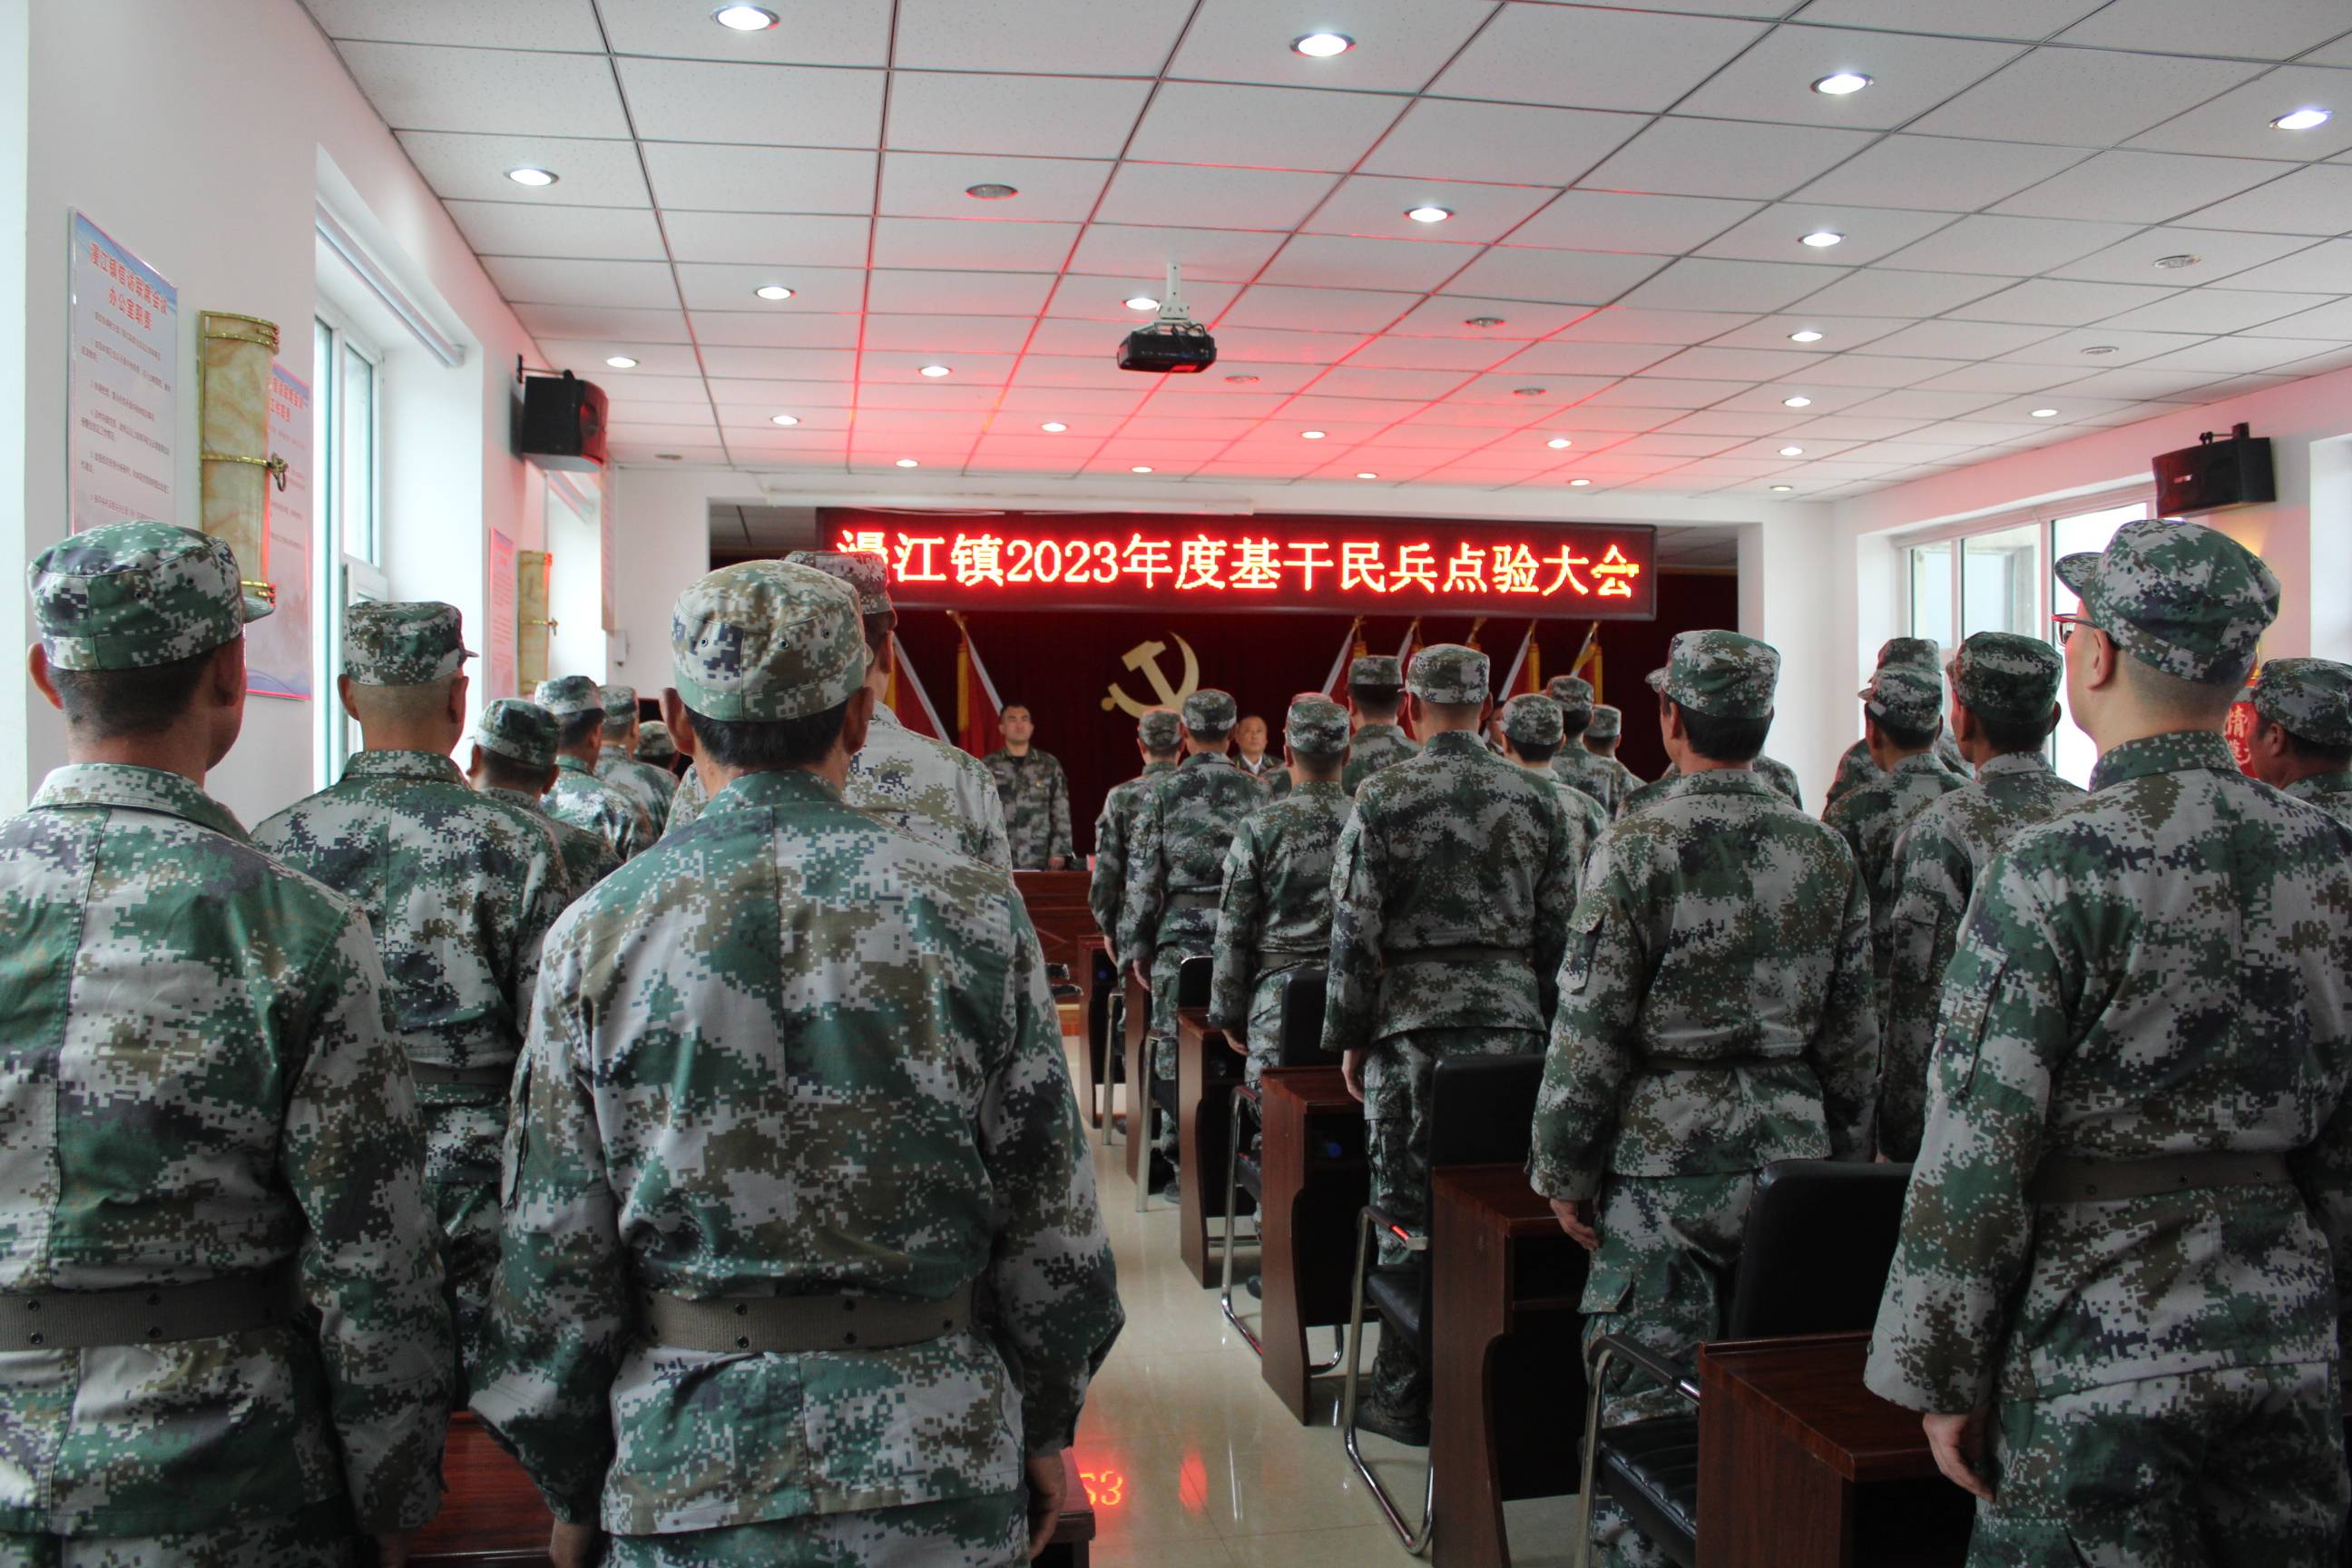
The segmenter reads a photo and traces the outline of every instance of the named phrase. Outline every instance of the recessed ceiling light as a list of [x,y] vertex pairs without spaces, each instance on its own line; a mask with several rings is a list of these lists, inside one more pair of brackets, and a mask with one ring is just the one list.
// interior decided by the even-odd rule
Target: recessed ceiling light
[[2156,258],[2154,264],[2157,268],[2167,269],[2180,269],[2199,265],[2202,259],[2200,256],[2190,253],[2178,253]]
[[777,14],[761,6],[745,4],[730,4],[719,7],[712,14],[712,19],[724,27],[741,32],[754,32],[777,26],[780,19]]
[[604,363],[609,366],[615,369],[627,369],[635,368],[639,363],[636,359],[626,355],[616,355],[607,356]]
[[1048,433],[1061,433],[1066,431],[1068,427],[1066,423],[1058,421],[1050,421],[1041,424],[1041,429]]
[[1793,458],[1804,455],[1804,449],[1800,446],[1791,445],[1783,447],[1778,450],[1781,457]]
[[1546,441],[1547,447],[1554,450],[1569,448],[1572,444],[1572,439],[1563,437],[1553,437]]
[[771,416],[771,423],[782,426],[793,426],[801,424],[799,416],[789,414],[779,414]]
[[1359,471],[1355,477],[1360,480],[1377,479],[1380,476],[1374,471]]
[[1347,35],[1328,31],[1309,33],[1295,39],[1290,46],[1295,52],[1312,58],[1328,58],[1342,54],[1353,47],[1355,41]]
[[2288,131],[2299,131],[2312,129],[2326,122],[2332,118],[2331,110],[2315,107],[2305,107],[2272,120],[2269,123],[2274,128]]
[[2119,352],[2116,345],[2087,345],[2079,351],[2084,355],[2106,355]]
[[1140,475],[1152,473],[1154,470],[1152,467],[1146,465],[1137,465],[1130,468],[1130,472]]
[[781,301],[794,297],[795,290],[788,287],[775,284],[758,287],[754,291],[758,298],[772,301]]
[[1464,324],[1476,328],[1486,329],[1501,326],[1506,323],[1506,319],[1498,316],[1482,315],[1465,319]]
[[1257,384],[1260,378],[1254,374],[1231,374],[1223,378],[1227,384],[1244,385]]
[[928,364],[920,367],[919,374],[924,377],[936,379],[947,376],[951,374],[950,367],[941,364]]
[[1424,205],[1407,209],[1405,214],[1411,220],[1423,224],[1434,224],[1445,221],[1454,215],[1452,209],[1435,205]]
[[1589,479],[1578,478],[1569,481],[1571,488],[1582,488],[1590,486],[1591,482]]
[[1327,432],[1318,429],[1300,431],[1301,439],[1309,440],[1319,440],[1327,437]]
[[1810,343],[1822,341],[1823,335],[1821,331],[1811,329],[1803,329],[1789,334],[1789,341],[1800,343]]
[[1801,237],[1801,243],[1812,248],[1826,248],[1842,243],[1844,237],[1839,232],[1828,230],[1816,230]]
[[919,466],[919,460],[908,458],[903,458],[896,460],[895,466],[903,468],[913,468]]
[[2046,407],[2031,410],[2031,416],[2037,418],[2049,418],[2057,416],[2059,410]]
[[1783,400],[1783,406],[1797,408],[1810,406],[1812,401],[1810,397],[1798,394]]
[[1777,484],[1769,487],[1770,491],[1780,493],[1793,492],[1794,486],[1786,484]]
[[993,182],[983,182],[967,187],[965,194],[972,198],[990,201],[1008,199],[1018,195],[1018,188],[1008,184]]
[[507,170],[507,177],[512,182],[528,187],[536,188],[550,186],[558,182],[559,176],[545,169],[534,166],[521,166]]
[[1812,82],[1811,86],[1814,92],[1829,96],[1844,96],[1858,92],[1872,84],[1873,79],[1862,73],[1842,71],[1830,74]]
[[1139,295],[1127,298],[1123,302],[1126,308],[1140,311],[1158,310],[1160,301],[1155,298]]

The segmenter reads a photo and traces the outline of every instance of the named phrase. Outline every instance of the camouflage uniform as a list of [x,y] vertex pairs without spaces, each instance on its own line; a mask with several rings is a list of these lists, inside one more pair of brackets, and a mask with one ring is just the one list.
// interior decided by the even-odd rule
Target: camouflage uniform
[[[1428,1199],[1426,1098],[1436,1060],[1449,1055],[1523,1055],[1540,1051],[1574,895],[1580,846],[1550,783],[1489,752],[1477,732],[1450,731],[1433,736],[1420,755],[1366,782],[1338,845],[1324,1047],[1327,1052],[1360,1051],[1372,1202],[1408,1227],[1423,1226]],[[1412,1347],[1384,1335],[1370,1380],[1373,1410],[1390,1425],[1410,1427],[1426,1421],[1427,1379]],[[1411,690],[1427,703],[1474,704],[1487,696],[1487,658],[1466,647],[1438,645],[1423,650],[1412,664]],[[1384,1266],[1406,1261],[1402,1248],[1383,1247]]]
[[[1563,741],[1563,723],[1558,703],[1543,694],[1527,693],[1511,699],[1503,708],[1502,727],[1505,738],[1514,747],[1558,748]],[[1557,788],[1570,831],[1578,843],[1574,861],[1580,877],[1610,819],[1602,805],[1594,796],[1558,777],[1548,762],[1530,769]]]
[[1002,748],[982,760],[998,793],[1013,868],[1045,869],[1051,858],[1076,858],[1069,793],[1065,771],[1057,759],[1034,746],[1019,758]]
[[[1107,793],[1094,828],[1096,850],[1089,880],[1089,906],[1100,931],[1116,953],[1118,910],[1124,897],[1132,818],[1156,779],[1176,772],[1174,761],[1147,761],[1139,775],[1115,785]],[[1138,718],[1138,738],[1145,750],[1164,752],[1175,750],[1181,743],[1180,718],[1172,710],[1152,709]]]
[[[738,776],[690,827],[626,866],[566,913],[551,935],[518,1089],[503,1193],[508,1237],[478,1411],[512,1448],[559,1518],[614,1531],[609,1563],[814,1564],[876,1561],[997,1566],[1019,1560],[1024,1458],[1053,1457],[1070,1442],[1087,1385],[1121,1324],[1114,1272],[1036,935],[1007,874],[875,823],[814,771]],[[672,619],[676,687],[694,712],[769,722],[823,711],[861,689],[866,658],[853,595],[828,575],[775,561],[714,572],[682,594]],[[698,1303],[729,1329],[768,1298],[802,1298],[825,1320],[739,1351],[689,1350],[657,1325]],[[909,1343],[832,1327],[929,1303],[943,1327]],[[977,1286],[978,1314],[963,1322],[962,1292]]]
[[638,741],[634,754],[640,761],[651,763],[665,772],[675,787],[677,776],[669,771],[667,764],[677,755],[675,742],[666,723],[659,720],[646,720],[640,722]]
[[[1658,804],[1612,827],[1574,912],[1533,1132],[1531,1185],[1547,1197],[1593,1204],[1601,1239],[1584,1289],[1587,1344],[1615,1332],[1676,1358],[1719,1333],[1758,1171],[1775,1159],[1868,1157],[1877,1026],[1868,961],[1868,898],[1843,843],[1780,796],[1749,768],[1726,768],[1679,777]],[[1688,710],[1732,719],[1769,714],[1780,658],[1769,646],[1731,632],[1677,633],[1664,676],[1664,694]],[[1685,1409],[1646,1378],[1620,1378],[1603,1416],[1612,1425]],[[1612,1506],[1596,1514],[1595,1537],[1617,1562],[1664,1561]]]
[[[1943,663],[1938,645],[1934,639],[1906,637],[1889,639],[1881,646],[1873,673],[1892,667],[1912,668],[1937,679],[1939,686],[1937,706],[1940,710],[1942,700],[1940,687]],[[1857,740],[1843,753],[1823,805],[1823,816],[1854,789],[1879,775],[1880,771],[1869,753],[1866,740]],[[1948,730],[1937,734],[1930,752],[1947,771],[1965,783],[1972,774]]]
[[1566,742],[1551,758],[1551,770],[1559,781],[1588,795],[1601,805],[1605,817],[1613,819],[1620,812],[1625,793],[1619,771],[1583,747],[1582,737],[1595,711],[1593,687],[1580,678],[1562,676],[1548,680],[1544,695],[1556,706],[1563,721]]
[[1280,799],[1289,792],[1291,783],[1287,768],[1282,759],[1270,749],[1261,754],[1255,766],[1236,750],[1234,758],[1236,767],[1265,791],[1269,799]]
[[[1874,971],[1882,987],[1890,974],[1895,886],[1895,847],[1898,836],[1922,808],[1967,784],[1967,781],[1945,769],[1928,750],[1903,758],[1890,772],[1877,773],[1830,806],[1822,819],[1848,842],[1870,894]],[[1880,670],[1862,694],[1874,719],[1906,728],[1926,729],[1937,724],[1943,693],[1937,678],[1897,665]]]
[[[485,751],[506,757],[533,773],[542,773],[554,763],[559,725],[551,715],[535,703],[517,699],[499,699],[487,705],[476,729],[475,742]],[[601,837],[549,816],[536,793],[483,784],[478,791],[486,797],[525,808],[552,834],[562,860],[572,899],[583,894],[619,867],[619,859]]]
[[[1878,1108],[1879,1150],[1894,1161],[1915,1159],[1924,1127],[1928,1059],[1933,1045],[1938,994],[1972,891],[1992,857],[2023,828],[2049,819],[2083,796],[2081,788],[2055,775],[2039,751],[2005,753],[1984,762],[1972,784],[1925,806],[1896,839],[1890,976],[1885,994]],[[2011,634],[1985,631],[1965,641],[1953,662],[1954,699],[1974,714],[2001,721],[2037,723],[2047,720],[2063,673],[2059,655],[2048,643]]]
[[[666,769],[638,759],[630,750],[609,738],[602,742],[594,772],[596,778],[618,787],[630,795],[646,813],[652,827],[652,837],[657,838],[665,826],[668,803],[677,786],[676,777]],[[602,688],[601,695],[607,725],[634,720],[639,700],[634,686],[617,685]]]
[[[2218,733],[2189,730],[2129,740],[2101,757],[2087,801],[2013,839],[1979,882],[1946,983],[1927,1123],[1864,1380],[1880,1395],[1909,1408],[1954,1415],[1992,1405],[1991,1504],[1979,1504],[1971,1563],[2330,1563],[2347,1502],[2337,1377],[2342,1304],[2352,1301],[2352,832],[2242,776]],[[2181,521],[2139,521],[2119,530],[2103,555],[2063,557],[2056,570],[2121,655],[2187,680],[2241,679],[2278,604],[2278,580],[2220,531]],[[2226,1173],[2199,1158],[2234,1157],[2248,1167]]]
[[[1285,799],[1267,805],[1241,823],[1225,858],[1215,925],[1210,1022],[1247,1050],[1246,1077],[1254,1084],[1279,1047],[1283,977],[1302,966],[1324,963],[1328,954],[1332,910],[1332,871],[1338,839],[1354,807],[1339,784],[1334,779],[1300,784]],[[1293,702],[1286,718],[1285,740],[1294,755],[1320,766],[1335,763],[1345,754],[1349,734],[1346,710],[1325,697],[1306,697]]]
[[1622,738],[1622,711],[1612,705],[1597,704],[1583,738],[1587,751],[1613,768],[1616,776],[1617,815],[1622,814],[1626,798],[1644,782],[1620,760],[1614,749]]
[[[351,756],[342,779],[266,820],[253,832],[254,844],[350,900],[367,915],[388,984],[384,1005],[391,1035],[407,1057],[425,1141],[425,1193],[442,1231],[444,1283],[451,1297],[462,1358],[457,1404],[475,1352],[498,1250],[495,1190],[511,1068],[522,1040],[545,931],[573,892],[548,822],[533,811],[478,795],[448,757],[425,752],[369,749]],[[344,673],[356,687],[417,687],[455,676],[464,661],[457,608],[439,603],[376,603],[350,607],[343,645]]]
[[[1777,793],[1802,810],[1801,790],[1797,775],[1788,765],[1769,756],[1759,754],[1751,764],[1752,771]],[[1658,779],[1638,785],[1627,797],[1619,814],[1621,819],[1654,805],[1666,794],[1668,788],[1680,774],[1675,766],[1671,762]]]
[[678,787],[672,798],[664,831],[665,837],[695,821],[708,803],[709,798],[697,770],[690,765],[680,777]]
[[[2279,658],[2264,663],[2250,697],[2258,713],[2308,744],[2337,749],[2352,748],[2352,666],[2317,658]],[[2284,785],[2284,793],[2319,807],[2347,825],[2352,825],[2352,772],[2339,771],[2305,776]]]
[[[558,776],[543,798],[543,808],[557,820],[598,834],[624,862],[655,841],[658,832],[654,820],[634,795],[600,778],[580,758],[564,754],[557,759]],[[562,723],[569,723],[590,711],[603,712],[602,689],[584,677],[572,676],[541,682],[534,699]]]
[[[1353,731],[1349,748],[1349,760],[1342,773],[1342,789],[1352,797],[1366,777],[1417,754],[1421,749],[1394,721],[1364,722]],[[1349,684],[1402,689],[1405,681],[1401,659],[1393,656],[1365,656],[1353,660],[1349,670]]]
[[[51,772],[26,813],[0,824],[0,1007],[8,1021],[9,1066],[0,1086],[0,1563],[268,1568],[345,1563],[353,1533],[413,1530],[437,1509],[451,1342],[421,1175],[425,1151],[401,1052],[383,1032],[382,969],[361,910],[255,848],[230,813],[184,775],[125,764],[72,763]],[[53,669],[135,671],[201,654],[236,638],[268,605],[240,598],[237,564],[226,543],[163,523],[131,522],[89,529],[42,552],[28,573],[43,649]],[[161,1338],[120,1344],[45,1343],[27,1299],[66,1306],[75,1292],[160,1293]],[[271,1279],[242,1329],[190,1338],[173,1325],[190,1285]]]

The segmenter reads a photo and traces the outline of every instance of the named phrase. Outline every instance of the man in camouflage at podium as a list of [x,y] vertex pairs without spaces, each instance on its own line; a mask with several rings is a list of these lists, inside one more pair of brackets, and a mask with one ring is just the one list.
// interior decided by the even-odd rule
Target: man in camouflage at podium
[[1065,869],[1076,860],[1068,783],[1060,761],[1033,744],[1035,728],[1033,711],[1023,702],[1006,703],[999,718],[1005,744],[983,759],[999,794],[1014,869]]

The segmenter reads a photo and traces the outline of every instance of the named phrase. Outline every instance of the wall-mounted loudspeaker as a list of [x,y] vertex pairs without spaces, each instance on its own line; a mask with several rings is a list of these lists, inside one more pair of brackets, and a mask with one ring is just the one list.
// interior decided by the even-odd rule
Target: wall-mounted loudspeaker
[[566,372],[559,375],[536,375],[525,377],[519,437],[520,453],[545,468],[593,472],[606,465],[607,398],[602,389]]
[[2152,464],[2157,489],[2156,515],[2172,517],[2191,515],[2276,500],[2271,439],[2251,437],[2249,425],[2236,424],[2227,440],[2217,440],[2213,432],[2204,433],[2199,445],[2155,457]]

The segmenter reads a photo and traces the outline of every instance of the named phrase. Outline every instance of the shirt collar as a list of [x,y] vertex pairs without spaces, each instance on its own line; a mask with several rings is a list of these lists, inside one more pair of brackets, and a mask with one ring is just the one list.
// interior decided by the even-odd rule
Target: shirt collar
[[535,810],[541,809],[541,798],[527,792],[492,785],[484,787],[477,792],[486,798],[497,800]]
[[2103,754],[2094,772],[2090,786],[2094,792],[2130,780],[2157,773],[2197,770],[2235,773],[2242,772],[2219,731],[2183,731],[2146,737],[2126,742]]
[[896,728],[905,728],[893,710],[887,705],[877,702],[873,709],[869,721],[870,725]]
[[738,810],[754,810],[826,804],[840,805],[843,797],[827,780],[800,768],[779,771],[744,774],[732,781],[702,809],[702,818]]
[[1475,731],[1441,731],[1423,742],[1423,752],[1439,754],[1458,753],[1467,754],[1486,751],[1483,736]]
[[1178,763],[1154,760],[1146,762],[1142,771],[1142,776],[1148,777],[1176,771]]
[[1937,756],[1933,746],[1927,750],[1903,758],[1889,772],[1889,776],[1904,774],[1916,774],[1948,771]]
[[447,756],[425,752],[406,750],[363,750],[349,757],[343,777],[345,782],[362,779],[402,779],[465,784],[464,775]]
[[2315,800],[2352,794],[2352,771],[2308,775],[2286,786],[2284,793],[2300,799]]
[[2039,751],[2003,752],[1977,766],[1976,773],[1979,780],[2001,775],[2042,773],[2051,772],[2048,761]]
[[593,775],[593,771],[588,764],[575,755],[569,753],[562,753],[556,759],[558,769],[566,772]]
[[1752,765],[1748,768],[1709,769],[1693,773],[1673,775],[1671,793],[1678,795],[1693,794],[1748,794],[1785,800]]
[[1202,765],[1234,766],[1233,761],[1227,753],[1219,752],[1202,752],[1190,754],[1185,757],[1180,766],[1184,767]]
[[1294,796],[1327,796],[1336,798],[1346,798],[1344,784],[1339,780],[1318,780],[1311,779],[1296,784],[1290,793]]
[[179,817],[236,839],[249,842],[248,835],[233,814],[185,776],[174,773],[121,763],[69,763],[49,772],[30,805],[33,809],[88,806],[102,806],[150,812]]

